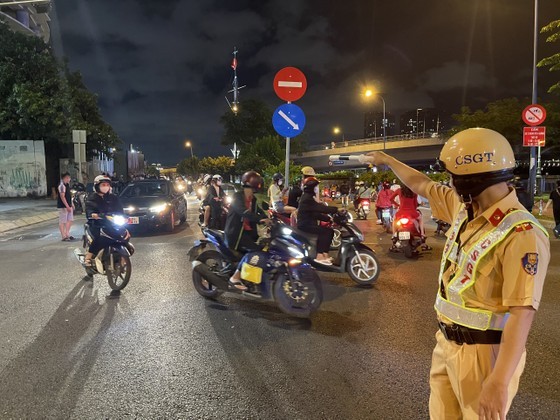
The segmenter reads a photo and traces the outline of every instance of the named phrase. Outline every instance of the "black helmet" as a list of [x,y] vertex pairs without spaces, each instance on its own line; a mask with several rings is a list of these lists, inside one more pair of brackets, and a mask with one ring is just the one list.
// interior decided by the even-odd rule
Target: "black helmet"
[[390,185],[388,181],[384,181],[382,185],[383,189],[390,189]]
[[274,182],[276,182],[284,178],[282,174],[280,173],[275,173],[272,178]]
[[312,176],[305,178],[303,182],[303,188],[304,192],[308,192],[310,193],[314,192],[314,188],[318,185],[320,181],[316,178]]
[[241,181],[244,188],[252,188],[253,190],[257,190],[261,188],[263,184],[263,179],[259,173],[255,171],[248,171],[243,174]]

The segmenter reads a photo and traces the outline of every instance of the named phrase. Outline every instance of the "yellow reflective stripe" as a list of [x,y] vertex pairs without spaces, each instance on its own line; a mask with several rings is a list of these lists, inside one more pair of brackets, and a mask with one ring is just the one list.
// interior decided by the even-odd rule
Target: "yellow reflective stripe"
[[481,330],[503,330],[506,322],[509,316],[509,312],[503,313],[494,313],[488,310],[468,308],[454,303],[444,299],[438,294],[434,307],[437,313],[449,319],[455,323],[466,327]]

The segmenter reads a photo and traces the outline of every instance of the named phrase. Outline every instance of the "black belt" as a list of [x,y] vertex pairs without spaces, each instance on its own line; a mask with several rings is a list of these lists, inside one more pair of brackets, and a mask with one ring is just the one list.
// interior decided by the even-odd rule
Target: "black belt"
[[442,333],[447,340],[455,342],[460,345],[465,344],[499,344],[501,341],[502,331],[490,330],[483,331],[469,328],[455,324],[447,324],[439,321],[439,327]]

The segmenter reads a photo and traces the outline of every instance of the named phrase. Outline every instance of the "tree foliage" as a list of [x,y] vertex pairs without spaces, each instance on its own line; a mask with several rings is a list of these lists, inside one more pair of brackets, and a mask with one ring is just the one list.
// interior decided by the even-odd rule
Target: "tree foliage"
[[214,158],[212,157],[205,157],[201,159],[199,165],[199,169],[201,173],[207,173],[212,175],[217,174],[224,176],[228,175],[231,173],[233,166],[233,162],[232,158],[225,156],[219,156]]
[[190,177],[196,180],[201,172],[199,166],[200,161],[195,155],[194,157],[190,157],[182,160],[177,166],[177,173]]
[[[546,42],[555,42],[560,40],[560,20],[555,20],[545,26],[541,29],[541,33],[548,33],[552,32],[552,34],[547,37]],[[549,71],[560,71],[560,52],[543,59],[538,62],[537,67],[549,67]],[[560,80],[558,82],[552,85],[548,90],[549,93],[555,93],[560,94]]]
[[[519,152],[522,147],[523,128],[525,125],[522,120],[521,116],[523,109],[531,103],[528,99],[520,100],[516,98],[508,98],[495,101],[488,104],[485,109],[481,110],[472,111],[467,107],[462,108],[460,113],[452,116],[459,124],[451,130],[451,134],[461,131],[468,128],[479,127],[492,129],[504,135],[511,144],[515,151]],[[560,106],[556,103],[543,104],[547,111],[547,117],[545,124],[547,127],[546,136],[547,146],[560,143]]]
[[274,136],[275,132],[272,123],[272,110],[261,100],[250,99],[240,102],[239,110],[236,114],[228,110],[222,116],[219,121],[224,125],[225,132],[222,138],[222,145],[231,145],[236,142],[239,146],[248,145],[254,143],[257,139],[269,136]]
[[253,144],[249,144],[241,148],[240,156],[236,162],[236,172],[241,173],[250,170],[254,170],[260,173],[263,173],[267,167],[277,165],[284,160],[285,151],[282,145],[282,141],[280,137],[276,135],[269,135],[255,140]]

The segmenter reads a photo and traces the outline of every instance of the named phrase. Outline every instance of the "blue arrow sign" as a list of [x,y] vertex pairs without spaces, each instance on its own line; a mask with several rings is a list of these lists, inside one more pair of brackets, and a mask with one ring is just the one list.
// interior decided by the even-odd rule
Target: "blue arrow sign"
[[290,103],[288,104],[284,104],[278,107],[273,114],[272,121],[274,128],[278,134],[284,137],[292,138],[300,134],[304,129],[306,121],[304,112],[299,106]]

